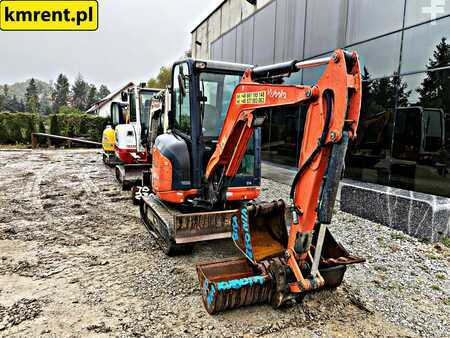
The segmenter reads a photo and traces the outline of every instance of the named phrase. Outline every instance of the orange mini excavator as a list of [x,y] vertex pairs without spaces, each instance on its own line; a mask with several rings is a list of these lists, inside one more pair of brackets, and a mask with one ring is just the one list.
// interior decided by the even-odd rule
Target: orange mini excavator
[[[306,118],[297,173],[292,184],[291,194],[292,206],[287,209],[283,201],[250,204],[240,208],[231,218],[232,238],[244,257],[197,265],[197,271],[200,282],[205,307],[210,314],[223,310],[256,303],[269,302],[276,308],[289,301],[301,299],[306,292],[328,287],[336,287],[341,283],[347,264],[362,263],[363,259],[350,255],[333,237],[327,227],[331,220],[339,182],[343,171],[345,154],[349,140],[355,138],[361,106],[361,76],[357,54],[337,49],[329,58],[300,62],[295,61],[273,65],[248,69],[233,93],[228,111],[215,150],[206,167],[203,189],[197,199],[203,203],[222,208],[226,201],[227,188],[237,172],[254,130],[263,124],[267,108],[305,104],[309,104]],[[326,64],[324,72],[318,82],[312,86],[280,84],[283,78],[304,68],[318,67]]]

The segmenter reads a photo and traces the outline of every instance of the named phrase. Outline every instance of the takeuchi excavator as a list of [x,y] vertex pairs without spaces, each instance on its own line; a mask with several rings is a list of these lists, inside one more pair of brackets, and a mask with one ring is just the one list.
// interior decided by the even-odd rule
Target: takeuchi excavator
[[[255,128],[261,127],[266,117],[265,112],[268,108],[304,104],[308,105],[298,165],[298,171],[293,181],[290,196],[292,202],[288,205],[282,200],[269,203],[253,203],[239,209],[231,218],[232,238],[243,257],[196,265],[202,292],[204,306],[210,314],[245,305],[267,302],[276,307],[302,298],[307,292],[325,288],[336,288],[342,281],[347,265],[365,261],[349,254],[333,237],[326,225],[331,223],[338,185],[342,175],[348,142],[356,136],[361,104],[361,75],[357,54],[337,49],[331,57],[302,62],[295,61],[273,65],[248,69],[233,93],[230,104],[216,148],[207,165],[204,178],[204,186],[197,197],[202,203],[220,209],[226,202],[226,191],[239,166],[248,142]],[[325,65],[324,73],[314,86],[293,85],[282,85],[282,78],[300,70]],[[159,161],[166,161],[161,154]],[[286,225],[286,213],[290,221]]]
[[104,162],[109,165],[114,166],[117,180],[121,184],[123,189],[127,190],[139,182],[142,171],[151,167],[151,159],[147,157],[147,152],[143,140],[150,126],[148,125],[151,99],[155,94],[159,93],[162,89],[150,88],[146,87],[144,83],[139,86],[135,85],[121,92],[121,96],[122,102],[112,102],[111,107],[111,118],[112,124],[105,129],[103,137]]

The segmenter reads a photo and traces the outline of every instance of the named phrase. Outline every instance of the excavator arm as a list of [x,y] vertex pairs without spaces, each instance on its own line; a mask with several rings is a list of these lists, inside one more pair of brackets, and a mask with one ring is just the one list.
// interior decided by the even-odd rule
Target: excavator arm
[[[225,201],[224,194],[228,185],[236,175],[255,127],[260,127],[264,120],[264,110],[277,107],[297,105],[303,103],[309,104],[299,162],[300,173],[296,178],[292,187],[292,195],[294,195],[300,179],[304,176],[302,188],[310,190],[322,178],[316,170],[305,172],[306,167],[323,162],[321,157],[327,157],[331,144],[340,142],[346,130],[350,139],[355,137],[358,123],[361,100],[361,77],[358,58],[356,53],[351,54],[342,50],[336,50],[332,57],[303,62],[294,61],[275,65],[250,69],[246,71],[240,84],[235,88],[219,139],[217,146],[205,170],[205,179],[209,182],[206,197],[212,204]],[[269,84],[260,82],[276,79],[283,75],[289,75],[302,69],[322,66],[327,65],[322,76],[315,86],[300,86]],[[306,201],[297,201],[299,211],[307,210]],[[311,182],[307,187],[303,186],[306,182]]]
[[[361,262],[360,258],[351,256],[333,240],[325,225],[330,223],[338,185],[343,169],[348,140],[355,138],[361,105],[361,77],[357,53],[349,53],[343,50],[336,50],[331,57],[303,62],[290,62],[247,70],[240,84],[235,88],[216,149],[207,166],[205,177],[208,184],[203,197],[213,205],[224,203],[226,189],[236,175],[249,141],[255,128],[261,126],[265,117],[263,112],[269,108],[308,104],[308,108],[299,157],[298,170],[291,188],[292,210],[290,229],[286,241],[280,240],[283,236],[278,236],[277,240],[272,240],[275,233],[282,233],[284,225],[278,222],[280,231],[271,228],[267,233],[249,230],[252,226],[249,217],[250,210],[264,214],[264,206],[258,205],[241,209],[240,221],[236,218],[233,224],[233,239],[252,266],[263,272],[268,265],[270,271],[264,278],[272,281],[271,285],[288,285],[289,294],[298,294],[323,287],[326,283],[319,272],[319,265],[327,261],[343,265]],[[318,67],[327,65],[317,84],[310,86],[272,84],[282,77],[306,68]],[[272,303],[281,304],[286,300],[286,289],[273,291]],[[212,283],[206,276],[207,267],[199,267],[199,275],[211,294],[211,285],[221,286]],[[215,311],[209,301],[205,304],[209,312]],[[277,264],[271,261],[274,257],[283,257]],[[323,249],[330,258],[324,260]],[[280,282],[277,276],[284,276],[284,282]],[[291,280],[287,284],[286,277],[289,273]],[[213,295],[220,296],[216,288]],[[239,233],[242,240],[237,244]]]

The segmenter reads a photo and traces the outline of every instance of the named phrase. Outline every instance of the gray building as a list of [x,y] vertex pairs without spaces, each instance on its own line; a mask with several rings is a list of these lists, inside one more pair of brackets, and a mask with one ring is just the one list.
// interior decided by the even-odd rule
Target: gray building
[[[302,60],[329,55],[337,47],[358,51],[364,71],[363,101],[358,139],[352,146],[347,162],[346,177],[355,181],[371,183],[390,188],[390,195],[397,188],[418,193],[405,201],[411,205],[412,200],[428,201],[418,210],[418,217],[430,211],[430,223],[437,221],[433,211],[449,204],[450,200],[439,197],[450,197],[450,44],[448,37],[450,30],[450,0],[280,0],[264,1],[226,0],[192,31],[192,49],[194,57],[262,65],[295,59]],[[300,107],[269,112],[269,119],[263,131],[263,159],[292,167],[296,165],[306,108]],[[311,85],[317,81],[321,73],[321,68],[296,74],[289,82]],[[390,219],[379,221],[383,223],[395,222]]]

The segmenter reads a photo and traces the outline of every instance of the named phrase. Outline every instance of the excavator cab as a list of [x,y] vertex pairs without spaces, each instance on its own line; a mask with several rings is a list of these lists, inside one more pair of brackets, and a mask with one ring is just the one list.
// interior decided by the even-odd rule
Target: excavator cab
[[142,172],[150,167],[150,161],[147,155],[148,152],[145,146],[145,141],[149,126],[149,117],[151,101],[152,97],[161,91],[160,89],[150,88],[145,87],[145,83],[138,86],[133,86],[121,94],[127,103],[123,113],[118,115],[125,115],[125,121],[115,127],[115,150],[116,156],[121,162],[115,166],[116,177],[123,189],[127,190],[139,183]]
[[[222,62],[187,59],[174,64],[172,71],[171,110],[169,116],[169,132],[159,136],[156,140],[152,156],[158,160],[153,162],[152,171],[153,189],[161,200],[177,204],[188,203],[195,205],[194,197],[200,194],[204,181],[205,168],[216,148],[218,140],[234,89],[239,83],[246,69],[251,66]],[[234,201],[253,200],[259,196],[261,171],[260,166],[260,152],[261,134],[258,128],[249,144],[240,168],[229,187],[227,193],[227,201]]]

